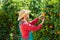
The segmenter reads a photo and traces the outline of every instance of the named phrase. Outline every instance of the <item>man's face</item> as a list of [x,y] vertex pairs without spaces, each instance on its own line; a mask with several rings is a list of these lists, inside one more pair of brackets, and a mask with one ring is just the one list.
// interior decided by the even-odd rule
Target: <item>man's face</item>
[[28,13],[23,17],[26,19],[30,18],[29,17],[29,13]]

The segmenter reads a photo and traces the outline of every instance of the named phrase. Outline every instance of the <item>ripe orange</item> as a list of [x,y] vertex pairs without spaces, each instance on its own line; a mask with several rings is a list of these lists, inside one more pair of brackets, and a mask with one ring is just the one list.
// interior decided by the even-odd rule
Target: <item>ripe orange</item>
[[42,12],[41,15],[44,16],[45,16],[45,12]]
[[60,35],[60,31],[56,31],[58,32],[56,33]]
[[57,15],[60,16],[60,13]]
[[53,28],[53,26],[50,26],[50,28]]

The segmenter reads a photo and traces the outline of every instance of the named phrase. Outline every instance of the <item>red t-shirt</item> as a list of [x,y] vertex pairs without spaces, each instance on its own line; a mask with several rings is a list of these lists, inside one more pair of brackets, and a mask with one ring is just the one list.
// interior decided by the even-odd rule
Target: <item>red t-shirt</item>
[[34,24],[36,24],[38,22],[39,18],[34,19],[32,22],[27,23],[29,22],[25,22],[20,25],[20,30],[23,38],[28,38],[29,36],[29,32],[32,31],[36,31],[42,28],[42,25],[40,23],[38,26],[34,26]]

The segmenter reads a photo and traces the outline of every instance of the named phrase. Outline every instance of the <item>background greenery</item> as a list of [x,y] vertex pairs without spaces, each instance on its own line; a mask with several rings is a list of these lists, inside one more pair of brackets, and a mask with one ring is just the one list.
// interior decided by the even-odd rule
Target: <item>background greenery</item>
[[[20,40],[20,37],[18,24],[17,17],[18,19],[18,14],[17,14],[19,10],[24,9],[28,9],[32,11],[30,14],[30,20],[32,20],[36,17],[40,15],[41,13],[45,14],[46,20],[45,18],[45,22],[42,29],[36,32],[33,32],[33,34],[34,40],[60,40],[60,0],[0,0],[0,40]],[[39,21],[38,25],[40,23]]]

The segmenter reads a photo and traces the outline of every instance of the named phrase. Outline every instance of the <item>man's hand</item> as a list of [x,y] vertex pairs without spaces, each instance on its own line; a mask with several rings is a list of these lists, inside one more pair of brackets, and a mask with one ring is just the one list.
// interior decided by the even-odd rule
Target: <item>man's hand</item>
[[37,17],[39,18],[39,19],[43,16],[41,15]]
[[45,19],[45,17],[42,18],[42,23],[40,24],[43,24]]

